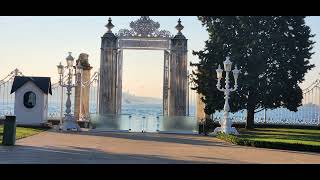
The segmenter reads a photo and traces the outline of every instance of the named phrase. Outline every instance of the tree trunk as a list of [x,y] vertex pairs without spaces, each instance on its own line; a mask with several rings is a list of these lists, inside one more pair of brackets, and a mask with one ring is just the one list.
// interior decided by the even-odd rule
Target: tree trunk
[[254,106],[249,106],[248,104],[247,110],[247,114],[246,129],[247,129],[249,130],[254,128],[254,113],[255,109]]
[[248,129],[249,130],[254,128],[254,123],[255,107],[255,97],[254,95],[250,93],[249,97],[248,98],[247,114],[246,129]]

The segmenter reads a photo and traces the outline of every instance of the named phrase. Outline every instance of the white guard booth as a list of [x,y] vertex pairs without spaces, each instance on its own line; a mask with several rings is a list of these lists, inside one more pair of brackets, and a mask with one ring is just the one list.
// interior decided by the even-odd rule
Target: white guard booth
[[35,126],[39,126],[43,125],[47,123],[48,115],[48,95],[51,94],[52,96],[51,81],[50,77],[36,77],[16,76],[12,85],[11,94],[15,92],[15,97],[14,112],[16,119],[17,125]]

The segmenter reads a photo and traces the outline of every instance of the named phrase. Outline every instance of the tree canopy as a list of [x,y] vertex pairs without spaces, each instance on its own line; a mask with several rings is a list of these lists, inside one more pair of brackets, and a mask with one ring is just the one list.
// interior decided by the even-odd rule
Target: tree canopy
[[[314,42],[312,41],[313,35],[310,28],[305,22],[305,16],[198,16],[198,18],[207,29],[209,36],[204,50],[193,53],[199,57],[200,62],[191,65],[197,67],[197,71],[193,71],[193,79],[196,85],[195,89],[204,96],[203,100],[206,105],[205,112],[210,114],[223,109],[224,101],[224,94],[216,89],[217,80],[216,75],[216,70],[219,64],[222,65],[228,55],[235,66],[236,64],[242,72],[239,77],[239,90],[231,95],[230,106],[232,112],[245,109],[247,110],[247,128],[252,128],[254,121],[254,111],[265,108],[272,109],[280,107],[287,108],[292,111],[296,111],[301,104],[303,96],[299,83],[303,82],[305,74],[315,66],[309,62],[313,54],[312,50]],[[231,85],[233,85],[233,77],[231,77]]]

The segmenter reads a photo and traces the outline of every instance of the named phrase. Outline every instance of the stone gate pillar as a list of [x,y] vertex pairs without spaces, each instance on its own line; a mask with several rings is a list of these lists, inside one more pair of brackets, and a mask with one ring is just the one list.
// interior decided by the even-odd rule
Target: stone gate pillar
[[100,71],[100,81],[99,104],[99,114],[102,115],[112,114],[116,114],[117,110],[117,104],[116,106],[117,98],[117,83],[118,85],[117,78],[118,71],[117,54],[117,39],[118,39],[115,35],[111,30],[114,26],[112,22],[111,18],[109,18],[109,22],[106,26],[108,29],[107,34],[106,32],[102,38],[101,47]]
[[187,93],[188,85],[187,62],[188,64],[187,55],[188,51],[187,46],[187,41],[188,41],[185,37],[181,32],[184,28],[181,24],[180,18],[176,27],[178,31],[177,35],[171,40],[171,49],[170,60],[169,95],[169,116],[186,116],[187,108],[186,110],[187,102]]
[[202,101],[203,95],[197,93],[196,102],[196,115],[198,122],[200,122],[205,119],[209,117],[208,116],[205,112],[205,103]]
[[76,86],[75,91],[74,109],[74,113],[76,120],[80,120],[82,118],[86,119],[90,116],[89,107],[90,85],[91,71],[92,67],[90,65],[88,59],[89,55],[84,53],[80,54],[78,61],[77,59],[76,65],[80,64],[83,68],[83,73],[81,77],[80,76],[83,86],[80,85]]
[[166,50],[164,52],[164,70],[163,87],[163,114],[164,116],[168,116],[169,114],[169,75],[170,77],[169,70],[170,56],[170,52]]
[[117,80],[116,91],[116,114],[121,114],[122,102],[122,83],[123,65],[123,50],[118,50],[117,53],[117,73],[117,77],[116,82]]

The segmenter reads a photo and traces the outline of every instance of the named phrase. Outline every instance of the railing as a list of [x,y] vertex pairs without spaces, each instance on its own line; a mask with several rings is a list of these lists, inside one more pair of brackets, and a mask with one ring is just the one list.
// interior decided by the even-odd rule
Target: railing
[[[58,84],[60,83],[56,83],[52,85],[52,96],[49,97],[49,106],[48,104],[49,110],[49,119],[52,120],[60,120],[64,117],[64,113],[66,109],[65,104],[65,90]],[[97,101],[98,103],[99,83],[99,76],[98,72],[95,72],[88,82],[82,82],[82,87],[90,87],[89,102],[89,107],[90,114],[94,114],[98,113],[98,108]],[[75,94],[75,89],[72,89],[71,99],[71,103],[74,104]],[[73,108],[71,108],[71,113],[75,112]],[[65,76],[63,81],[67,81],[67,79]],[[81,94],[80,97],[81,99]]]
[[0,80],[0,119],[4,119],[4,116],[9,115],[13,115],[14,113],[14,94],[11,94],[11,90],[13,81],[15,76],[23,76],[22,72],[17,69],[11,71],[7,76]]
[[90,86],[89,103],[89,110],[90,114],[98,114],[99,112],[99,79],[99,72],[95,72],[91,78],[89,83],[84,84],[84,86]]
[[[260,124],[272,124],[297,125],[320,126],[320,80],[315,80],[310,86],[303,90],[303,97],[302,106],[298,108],[298,112],[292,112],[284,108],[279,108],[272,110],[263,110],[255,114],[255,123]],[[5,115],[14,115],[14,94],[10,94],[13,81],[15,76],[23,76],[23,73],[16,69],[0,80],[0,119],[3,119]],[[65,107],[65,92],[58,83],[52,83],[52,96],[49,96],[49,110],[48,114],[50,119],[61,120],[64,115]],[[82,86],[90,86],[89,103],[90,114],[98,114],[99,110],[98,100],[99,96],[99,73],[95,72],[87,83],[83,81]],[[196,111],[195,103],[196,105],[196,92],[190,88],[194,85],[192,81],[189,81],[187,104],[188,108],[189,116],[195,116]],[[232,122],[239,122],[244,123],[246,120],[246,110],[235,113],[231,113]],[[212,115],[213,121],[221,121],[223,117],[223,112],[219,112]],[[73,90],[71,100],[74,105],[74,88]],[[131,116],[135,115],[127,112]],[[66,77],[62,80],[67,81]]]
[[[266,124],[285,125],[289,125],[312,126],[320,126],[320,80],[315,80],[310,86],[303,90],[303,95],[302,106],[299,107],[297,112],[292,112],[285,108],[279,108],[271,110],[270,109],[262,110],[255,114],[255,118],[254,120],[256,124]],[[231,113],[230,116],[233,122],[240,123],[246,123],[246,110],[245,110],[234,113]],[[218,112],[210,116],[214,121],[221,122],[223,118],[223,112]]]
[[[11,72],[4,78],[0,82],[0,118],[6,115],[10,115],[14,114],[14,94],[10,94],[11,89],[13,81],[15,76],[23,76],[22,72],[17,69]],[[58,82],[56,83],[52,83],[52,95],[48,97],[48,116],[50,120],[60,120],[64,117],[65,107],[65,102],[66,96],[64,88],[61,87]],[[98,100],[99,96],[99,73],[95,72],[92,76],[88,82],[82,82],[82,87],[90,87],[89,100],[89,110],[90,114],[98,114],[99,110]],[[188,99],[187,111],[192,117],[195,113],[195,109],[194,105],[196,100],[195,91],[191,90],[191,86],[189,86],[188,96],[187,101]],[[73,88],[71,98],[72,104],[74,104],[74,99],[75,91]],[[63,82],[67,81],[67,77],[63,77]],[[72,107],[72,114],[74,110]]]
[[[288,110],[288,109],[283,108],[279,108],[272,110],[267,110],[259,112],[255,114],[255,120],[254,120],[256,124],[265,124],[286,125],[290,125],[313,126],[320,126],[320,113],[319,115],[320,110],[319,107],[311,106],[306,106],[299,107],[297,112],[293,112]],[[239,123],[245,123],[246,121],[246,110],[245,110],[235,113],[231,113],[230,116],[232,120],[232,122]],[[219,112],[212,115],[214,121],[219,122],[221,122],[223,118],[223,112]]]
[[[64,115],[63,111],[64,112],[66,108],[65,105],[65,89],[60,86],[58,82],[52,84],[52,95],[48,97],[48,115],[50,120],[62,120],[62,119]],[[71,102],[74,103],[74,88],[72,91],[71,98]],[[62,81],[63,80],[65,82],[67,81],[67,77],[63,77]],[[73,113],[73,109],[71,109],[72,111]]]

